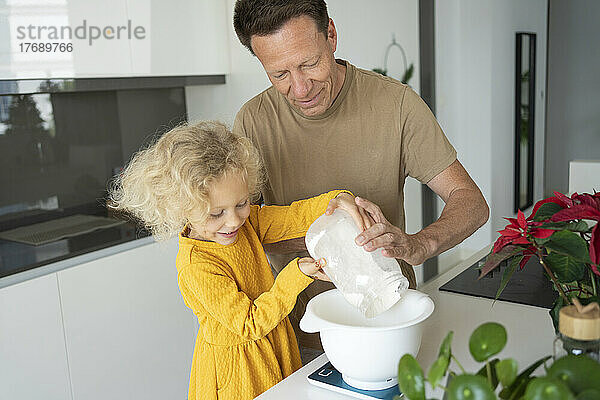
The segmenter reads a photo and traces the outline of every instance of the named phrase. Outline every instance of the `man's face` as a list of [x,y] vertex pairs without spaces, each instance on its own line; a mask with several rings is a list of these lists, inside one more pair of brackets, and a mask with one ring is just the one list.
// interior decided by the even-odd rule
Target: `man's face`
[[272,34],[264,36],[253,36],[251,40],[252,49],[262,64],[272,84],[288,101],[296,109],[306,116],[316,116],[325,112],[332,104],[340,90],[343,82],[343,70],[336,64],[334,56],[337,42],[337,35],[333,23],[330,19],[327,37],[317,30],[317,26],[313,19],[307,16],[302,16],[290,20],[278,31]]

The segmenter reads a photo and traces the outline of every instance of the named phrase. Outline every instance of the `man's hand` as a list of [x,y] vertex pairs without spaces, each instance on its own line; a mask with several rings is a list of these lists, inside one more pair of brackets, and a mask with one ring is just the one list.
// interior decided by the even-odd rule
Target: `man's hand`
[[373,224],[355,239],[356,244],[362,246],[367,251],[371,252],[379,248],[383,249],[382,254],[387,257],[401,259],[414,266],[421,264],[428,258],[428,251],[424,243],[422,243],[416,235],[407,234],[397,227],[388,222],[379,207],[373,203],[360,197],[356,197],[355,201],[357,205],[364,209],[373,220]]
[[381,247],[385,256],[403,259],[411,265],[416,265],[453,247],[469,236],[487,221],[489,214],[489,209],[481,192],[459,161],[455,160],[452,164],[429,181],[427,185],[446,203],[440,217],[434,222],[415,234],[407,234],[389,223],[376,205],[364,199],[357,198],[357,205],[364,207],[375,221],[375,225],[357,237],[356,243],[364,246],[365,250],[372,251]]

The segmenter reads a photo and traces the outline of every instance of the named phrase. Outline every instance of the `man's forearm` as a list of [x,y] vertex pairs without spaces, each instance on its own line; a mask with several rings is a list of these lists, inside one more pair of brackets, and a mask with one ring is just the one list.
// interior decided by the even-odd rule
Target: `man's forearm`
[[277,254],[288,254],[297,252],[302,251],[306,251],[306,247],[304,237],[300,238],[292,239],[282,241],[274,243],[268,244],[263,245],[266,252]]
[[426,258],[431,258],[455,246],[460,243],[472,234],[486,222],[489,217],[489,208],[481,192],[477,189],[458,189],[450,195],[447,201],[439,219],[415,235],[424,242],[428,253]]

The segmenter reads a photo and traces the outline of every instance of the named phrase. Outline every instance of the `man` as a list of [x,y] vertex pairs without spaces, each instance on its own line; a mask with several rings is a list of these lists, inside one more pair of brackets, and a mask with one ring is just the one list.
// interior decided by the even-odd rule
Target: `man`
[[[234,12],[234,26],[239,39],[261,62],[272,86],[246,103],[235,118],[234,131],[250,138],[260,151],[268,172],[268,188],[262,193],[265,204],[285,204],[336,188],[349,189],[359,196],[356,203],[369,212],[375,224],[356,238],[356,242],[368,252],[382,247],[384,255],[398,259],[404,274],[415,288],[416,282],[413,267],[461,242],[487,221],[489,210],[481,192],[457,159],[455,150],[448,141],[425,103],[407,86],[393,79],[357,68],[345,61],[334,59],[338,38],[334,22],[329,18],[324,0],[237,0]],[[412,176],[427,185],[446,202],[439,220],[413,235],[405,234],[403,189],[405,176]],[[266,248],[276,269],[281,268],[291,256],[284,259],[275,255],[305,248],[302,241],[291,241]],[[305,347],[319,348],[318,338],[311,338],[297,330],[301,351]],[[304,303],[290,316],[292,321],[302,316]],[[315,293],[306,293],[307,297],[298,299],[303,303]]]

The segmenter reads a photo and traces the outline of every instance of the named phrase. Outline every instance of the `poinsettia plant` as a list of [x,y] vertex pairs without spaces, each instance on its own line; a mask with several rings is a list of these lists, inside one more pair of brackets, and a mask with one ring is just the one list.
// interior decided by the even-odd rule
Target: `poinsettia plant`
[[575,193],[570,197],[555,191],[553,196],[536,203],[530,216],[526,218],[523,212],[519,210],[516,218],[506,218],[510,223],[502,230],[480,273],[480,278],[497,268],[503,261],[508,260],[508,265],[504,272],[496,295],[497,299],[517,268],[522,270],[531,257],[537,257],[541,265],[552,282],[559,295],[550,313],[556,328],[558,321],[558,311],[564,305],[571,303],[571,298],[577,296],[583,304],[599,300],[600,280],[599,264],[600,259],[600,193]]

